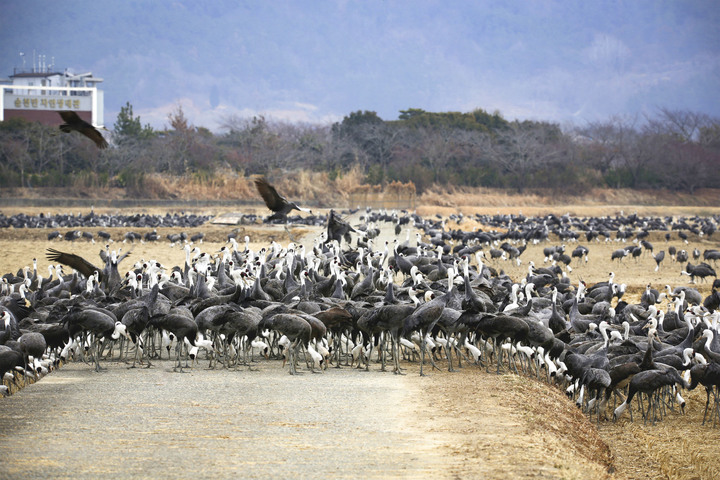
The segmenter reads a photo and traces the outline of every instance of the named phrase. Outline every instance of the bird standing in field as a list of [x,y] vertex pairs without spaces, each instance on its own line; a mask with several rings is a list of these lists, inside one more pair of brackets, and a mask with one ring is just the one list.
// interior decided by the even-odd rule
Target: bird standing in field
[[73,111],[59,111],[58,113],[62,118],[65,123],[61,124],[58,128],[65,133],[69,133],[73,131],[76,131],[91,139],[100,149],[104,149],[108,147],[108,143],[99,131],[92,125],[79,117],[77,113]]
[[275,219],[286,220],[289,213],[294,209],[304,212],[313,214],[311,210],[299,206],[294,202],[290,202],[285,198],[279,194],[273,186],[267,182],[265,178],[261,177],[255,179],[255,184],[258,191],[262,197],[267,207],[274,212],[266,221],[271,221]]

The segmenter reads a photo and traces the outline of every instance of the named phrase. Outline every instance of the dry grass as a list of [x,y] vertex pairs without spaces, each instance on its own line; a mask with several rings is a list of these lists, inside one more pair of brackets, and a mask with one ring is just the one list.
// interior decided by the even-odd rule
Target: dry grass
[[[474,213],[479,210],[502,209],[507,207],[527,209],[527,208],[564,213],[566,206],[574,206],[603,208],[609,206],[631,206],[626,212],[635,211],[630,209],[648,209],[662,210],[669,206],[686,206],[695,211],[702,210],[703,207],[718,207],[719,192],[711,189],[700,190],[691,195],[683,193],[658,190],[594,189],[581,195],[572,195],[559,192],[539,190],[520,194],[505,190],[482,188],[454,187],[447,188],[435,186],[423,193],[418,200],[420,204],[428,206],[454,207],[465,213]],[[564,212],[557,212],[560,208]]]
[[349,193],[355,188],[363,183],[364,178],[364,174],[358,166],[354,166],[347,172],[339,174],[334,181],[336,188],[340,191],[343,196],[343,200],[347,200],[349,197]]
[[[579,214],[591,207],[601,215],[635,211],[662,216],[669,206],[686,208],[688,212],[701,215],[716,214],[720,209],[720,191],[713,189],[698,190],[692,194],[665,190],[592,189],[580,195],[554,190],[535,190],[522,193],[499,189],[434,185],[418,196],[412,183],[392,182],[384,186],[365,184],[365,173],[355,165],[348,172],[341,172],[331,179],[328,173],[303,170],[290,172],[274,171],[268,173],[268,178],[286,198],[306,204],[330,208],[357,207],[350,204],[352,193],[367,192],[390,195],[393,199],[404,198],[405,207],[422,204],[424,211],[436,209],[451,213],[516,213],[520,210],[531,215],[550,212]],[[108,199],[137,198],[191,200],[260,200],[252,183],[253,177],[227,169],[208,175],[197,173],[176,177],[157,174],[145,175],[143,185],[133,192],[118,188],[25,189],[11,188],[0,190],[0,198],[87,198]],[[78,182],[87,182],[86,178],[79,178]],[[397,205],[396,201],[391,203],[393,208]]]
[[[451,478],[570,478],[574,479],[607,478],[613,468],[612,457],[607,445],[599,436],[595,427],[557,390],[533,379],[514,375],[496,375],[476,366],[467,364],[453,373],[447,372],[447,362],[442,360],[437,363],[442,372],[435,371],[420,381],[424,396],[429,399],[430,409],[416,414],[432,424],[434,431],[440,432],[448,445],[447,468]],[[418,375],[417,363],[408,365],[408,376]]]
[[145,187],[147,191],[153,194],[153,198],[160,199],[164,198],[218,200],[245,199],[256,196],[255,189],[250,178],[241,175],[229,170],[210,177],[195,176],[191,175],[184,177],[172,177],[156,174],[152,174],[145,177]]
[[669,415],[655,425],[644,425],[637,410],[635,423],[625,419],[615,423],[602,423],[597,427],[601,436],[612,448],[618,473],[624,478],[647,478],[651,476],[657,478],[684,479],[718,479],[720,475],[716,460],[716,446],[720,438],[720,432],[709,425],[701,426],[704,401],[704,392],[699,389],[693,392],[682,392],[688,402],[686,416],[676,412]]

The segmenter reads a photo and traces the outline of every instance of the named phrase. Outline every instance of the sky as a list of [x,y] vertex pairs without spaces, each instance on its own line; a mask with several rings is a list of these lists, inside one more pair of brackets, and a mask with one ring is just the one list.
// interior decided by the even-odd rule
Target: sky
[[74,0],[70,2],[23,0],[2,0],[0,7],[0,77],[9,77],[25,58],[25,69],[32,68],[32,53],[42,55],[60,71],[89,72],[104,79],[105,125],[111,129],[122,106],[129,101],[142,122],[159,129],[169,126],[168,115],[180,106],[191,124],[219,132],[230,118],[243,119],[262,114],[266,119],[296,123],[330,124],[357,110],[375,111],[383,120],[397,119],[401,109],[418,108],[434,112],[482,110],[501,113],[505,119],[552,121],[564,126],[607,120],[615,116],[655,116],[660,108],[698,112],[720,118],[720,3],[715,0],[597,0],[587,1],[565,0],[374,0],[142,1]]

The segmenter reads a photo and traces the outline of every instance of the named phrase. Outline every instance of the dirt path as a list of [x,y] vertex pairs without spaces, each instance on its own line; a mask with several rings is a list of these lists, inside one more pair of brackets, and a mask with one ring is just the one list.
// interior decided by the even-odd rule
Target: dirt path
[[185,374],[171,373],[168,361],[149,369],[127,369],[124,364],[107,362],[108,370],[98,374],[81,362],[70,364],[0,402],[0,478],[312,478],[480,478],[597,478],[603,476],[604,466],[560,447],[560,439],[551,431],[538,438],[527,434],[533,432],[532,418],[513,408],[507,397],[516,387],[517,377],[500,377],[468,368],[456,375],[443,372],[421,379],[415,371],[404,377],[374,370],[366,372],[348,368],[331,369],[323,374],[304,373],[294,378],[276,361],[260,363],[258,371],[205,370],[200,366]]

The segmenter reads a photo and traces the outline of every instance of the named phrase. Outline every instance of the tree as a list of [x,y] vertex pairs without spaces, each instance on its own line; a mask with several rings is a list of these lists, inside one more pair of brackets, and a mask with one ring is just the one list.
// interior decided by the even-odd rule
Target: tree
[[646,169],[653,159],[652,153],[657,143],[650,141],[648,136],[644,136],[632,127],[628,127],[627,129],[623,128],[622,135],[622,141],[620,147],[618,168],[615,169],[614,176],[617,187],[638,188],[643,186],[641,180]]
[[720,120],[715,119],[711,125],[705,126],[700,129],[699,144],[718,150],[720,150]]
[[270,125],[262,115],[249,118],[234,116],[224,119],[221,127],[229,131],[221,139],[221,144],[232,148],[241,159],[241,166],[250,173],[265,173],[272,168],[271,161],[273,156],[272,152],[276,143],[276,139]]
[[420,150],[423,162],[429,167],[433,174],[433,182],[438,183],[448,178],[441,179],[441,172],[446,172],[448,164],[453,157],[457,155],[457,150],[459,143],[455,137],[456,130],[447,128],[439,128],[428,131],[424,131],[421,136],[423,139]]
[[575,129],[576,143],[581,146],[585,154],[585,158],[589,167],[596,169],[604,176],[616,165],[621,154],[622,139],[624,131],[617,123],[612,120],[594,122],[590,123],[586,126]]
[[498,133],[492,152],[494,161],[503,166],[512,186],[520,192],[535,182],[534,175],[557,159],[557,136],[560,128],[553,124],[526,122],[512,122],[509,128]]
[[152,138],[155,134],[153,128],[147,123],[143,128],[139,116],[133,118],[133,108],[129,101],[121,109],[114,125],[113,136],[115,143],[119,145],[132,141],[143,141]]
[[177,105],[175,109],[167,115],[168,120],[172,129],[167,131],[165,140],[169,155],[165,158],[166,162],[165,168],[172,174],[182,175],[187,172],[190,161],[190,149],[193,142],[193,130],[189,125],[181,105]]
[[363,143],[365,139],[365,131],[369,128],[376,126],[383,125],[384,121],[373,111],[356,111],[344,117],[341,123],[335,123],[332,128],[333,134],[337,136],[349,138],[359,144]]
[[661,146],[663,158],[661,173],[666,187],[675,190],[685,190],[692,195],[697,188],[717,186],[720,176],[720,152],[702,146],[694,143],[689,144],[677,144],[669,146]]
[[477,109],[471,112],[466,113],[456,112],[427,112],[421,109],[412,108],[407,110],[401,110],[400,112],[398,123],[409,128],[422,128],[429,130],[436,128],[442,128],[454,130],[459,130],[492,132],[507,129],[509,124],[498,112],[490,114],[481,109]]
[[697,112],[681,110],[671,110],[667,108],[661,108],[659,118],[655,119],[648,119],[647,129],[653,133],[671,136],[677,141],[684,143],[690,143],[699,140],[702,129],[712,124],[711,118],[707,115]]
[[353,143],[367,155],[369,161],[368,168],[368,182],[373,183],[381,183],[387,180],[388,168],[393,156],[393,150],[401,144],[403,140],[404,129],[389,122],[385,122],[373,111],[356,111],[345,117],[341,123],[334,124],[332,128],[333,136],[339,140],[346,139]]
[[638,119],[634,116],[625,117],[615,116],[608,121],[594,124],[583,130],[588,142],[587,149],[595,148],[594,157],[595,164],[602,173],[607,185],[613,188],[638,188],[644,185],[648,178],[649,167],[655,158],[657,142],[659,137],[653,133],[649,127],[642,131],[638,130]]
[[[8,173],[15,171],[19,174],[19,185],[12,186],[26,187],[26,170],[29,168],[31,160],[27,147],[21,140],[15,139],[11,139],[0,144],[0,156],[3,160],[2,163],[12,167]],[[7,179],[12,182],[13,175],[7,175]]]

